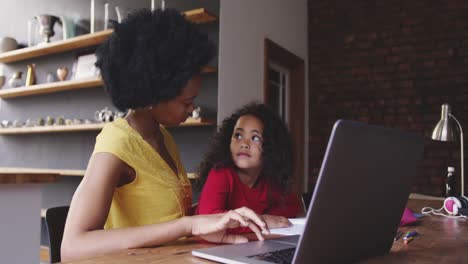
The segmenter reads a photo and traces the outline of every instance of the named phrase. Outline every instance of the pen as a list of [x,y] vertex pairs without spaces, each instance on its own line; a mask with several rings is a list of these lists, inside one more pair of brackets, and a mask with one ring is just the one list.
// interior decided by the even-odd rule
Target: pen
[[404,244],[406,245],[409,244],[413,239],[414,241],[414,236],[410,237],[408,237],[408,238],[404,240]]
[[396,241],[402,236],[403,232],[402,231],[398,231],[395,236],[394,241]]
[[403,240],[406,240],[417,235],[418,233],[415,231],[411,231],[413,232],[408,232],[403,238]]

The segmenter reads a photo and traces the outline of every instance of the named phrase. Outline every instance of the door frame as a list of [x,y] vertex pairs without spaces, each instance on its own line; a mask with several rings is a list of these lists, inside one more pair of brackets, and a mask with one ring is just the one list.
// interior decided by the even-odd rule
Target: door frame
[[308,174],[305,170],[307,167],[304,160],[305,158],[305,110],[305,64],[304,60],[271,40],[265,37],[264,46],[264,100],[265,104],[269,105],[269,84],[269,72],[268,70],[270,62],[281,65],[290,71],[290,83],[289,108],[288,124],[294,144],[295,164],[294,182],[292,188],[297,193],[302,193],[307,186]]

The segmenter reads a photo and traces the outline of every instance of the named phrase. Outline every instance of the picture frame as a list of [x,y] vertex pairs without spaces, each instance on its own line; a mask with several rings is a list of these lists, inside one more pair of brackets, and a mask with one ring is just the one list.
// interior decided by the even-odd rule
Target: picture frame
[[74,63],[73,70],[73,78],[71,78],[75,80],[84,79],[88,79],[97,77],[101,74],[100,73],[99,69],[95,66],[95,63],[97,59],[96,55],[94,53],[88,54],[78,56],[76,62]]

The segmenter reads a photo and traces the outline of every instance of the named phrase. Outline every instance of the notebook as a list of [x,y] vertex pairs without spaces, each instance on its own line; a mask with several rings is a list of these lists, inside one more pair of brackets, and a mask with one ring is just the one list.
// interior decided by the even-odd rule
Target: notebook
[[[242,244],[218,246],[191,251],[194,256],[225,263],[349,263],[372,257],[383,255],[389,252],[410,192],[411,183],[417,172],[423,151],[423,138],[419,135],[388,128],[369,125],[352,121],[338,120],[333,127],[306,218],[303,235],[284,236],[280,238],[263,241],[254,241]],[[286,254],[287,260],[277,260],[276,255]]]

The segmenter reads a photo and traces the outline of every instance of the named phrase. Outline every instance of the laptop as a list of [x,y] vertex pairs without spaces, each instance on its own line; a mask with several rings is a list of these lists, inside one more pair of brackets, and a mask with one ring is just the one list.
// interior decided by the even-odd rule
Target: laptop
[[[416,174],[422,157],[424,143],[422,136],[394,129],[369,125],[352,121],[338,120],[333,128],[307,214],[303,235],[288,236],[264,241],[254,241],[242,244],[217,246],[192,251],[192,255],[199,257],[224,263],[350,263],[372,257],[384,255],[389,252],[410,192],[411,185]],[[287,260],[276,260],[276,256],[286,255]]]

